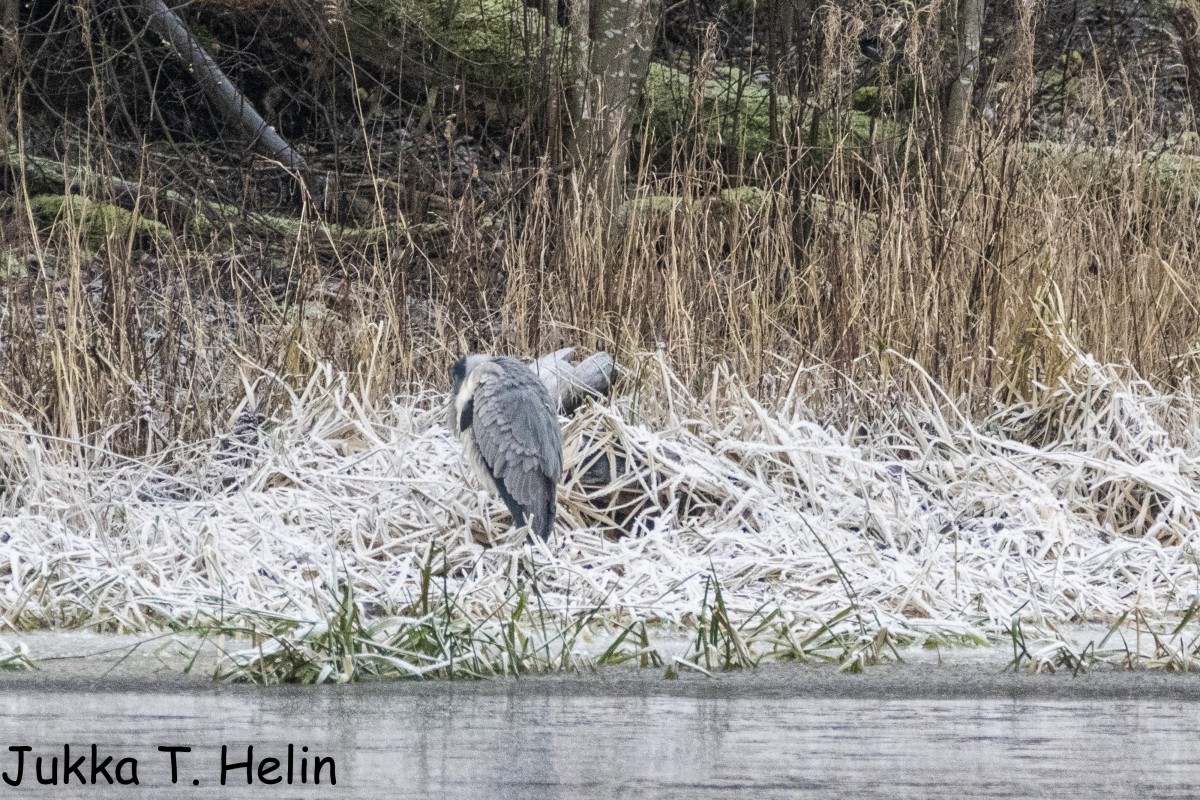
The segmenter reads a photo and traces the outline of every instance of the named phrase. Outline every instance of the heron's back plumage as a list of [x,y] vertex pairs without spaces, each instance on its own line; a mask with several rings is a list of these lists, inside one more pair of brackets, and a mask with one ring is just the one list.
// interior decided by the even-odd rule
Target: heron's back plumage
[[453,423],[474,470],[504,500],[518,526],[530,520],[534,533],[546,539],[553,528],[556,505],[556,490],[562,474],[562,438],[555,408],[544,385],[531,370],[515,358],[502,356],[490,358],[464,373],[453,403]]

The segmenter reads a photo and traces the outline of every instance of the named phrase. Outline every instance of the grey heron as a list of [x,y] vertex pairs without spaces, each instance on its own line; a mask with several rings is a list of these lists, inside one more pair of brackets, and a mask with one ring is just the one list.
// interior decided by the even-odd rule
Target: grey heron
[[511,513],[514,526],[519,528],[528,523],[533,531],[545,541],[553,529],[556,505],[556,489],[562,475],[562,437],[555,406],[545,385],[529,367],[513,357],[472,354],[460,359],[451,370],[452,392],[448,424],[462,442],[470,466],[483,483],[501,498]]

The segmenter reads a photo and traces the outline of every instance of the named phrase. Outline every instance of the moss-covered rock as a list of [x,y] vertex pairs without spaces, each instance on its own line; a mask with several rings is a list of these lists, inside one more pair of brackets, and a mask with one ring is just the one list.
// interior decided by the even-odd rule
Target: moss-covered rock
[[170,230],[159,222],[141,217],[114,205],[94,201],[78,195],[44,194],[31,197],[30,207],[34,220],[40,227],[47,228],[58,225],[75,227],[80,231],[83,243],[88,249],[97,250],[111,242],[122,245],[131,238],[134,249],[155,249],[171,241],[172,237]]
[[[655,62],[650,68],[645,91],[645,105],[648,128],[659,142],[690,133],[700,136],[710,150],[753,158],[769,151],[771,144],[771,124],[772,104],[770,90],[766,83],[735,67],[718,67],[696,98],[699,107],[695,109],[690,77],[683,71]],[[810,141],[810,158],[826,161],[836,146],[859,152],[874,143],[898,138],[898,126],[864,111],[852,109],[839,117],[836,127],[822,118],[816,128],[816,138]],[[806,133],[812,131],[812,110],[806,107],[801,115],[796,105],[788,96],[776,95],[775,102],[776,125],[783,129],[798,122]]]
[[761,211],[770,203],[781,199],[778,192],[747,184],[742,186],[727,188],[720,191],[718,197],[721,203],[739,211],[754,212]]
[[[647,78],[645,92],[645,106],[649,127],[657,139],[664,140],[688,131],[693,125],[710,149],[755,156],[766,151],[770,143],[771,117],[771,100],[768,87],[741,70],[733,67],[719,67],[703,86],[697,97],[699,107],[693,110],[693,91],[691,77],[681,70],[659,63],[652,63]],[[792,111],[787,98],[779,95],[777,109],[780,121]]]
[[349,14],[354,24],[348,27],[355,55],[383,68],[399,66],[406,56],[427,65],[436,65],[444,54],[451,72],[444,70],[446,79],[463,78],[475,86],[515,95],[532,80],[534,67],[539,63],[543,17],[536,9],[529,8],[520,0],[474,0],[470,2],[448,3],[432,0],[352,0]]
[[204,240],[222,236],[227,233],[228,227],[224,220],[236,218],[239,213],[239,209],[233,205],[214,203],[208,203],[202,205],[188,218],[184,229],[187,235]]
[[872,115],[878,115],[881,109],[880,92],[879,87],[874,85],[860,87],[852,91],[850,105],[854,110]]
[[878,85],[867,85],[856,88],[849,96],[849,104],[852,109],[872,117],[878,117],[884,110],[885,105],[889,112],[898,112],[912,109],[916,100],[917,82],[912,76],[901,78],[894,84],[883,89]]

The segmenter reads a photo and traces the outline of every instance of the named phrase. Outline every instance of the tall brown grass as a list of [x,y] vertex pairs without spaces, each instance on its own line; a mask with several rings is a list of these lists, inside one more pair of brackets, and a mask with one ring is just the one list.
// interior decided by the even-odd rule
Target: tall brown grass
[[[1163,115],[1153,84],[1086,81],[1072,120],[1087,124],[1087,143],[1075,143],[1065,121],[1057,144],[1030,141],[1033,74],[1027,29],[990,75],[955,158],[940,157],[930,145],[935,91],[906,93],[881,78],[882,115],[870,146],[851,145],[849,95],[855,76],[832,46],[808,95],[834,143],[813,148],[807,121],[778,124],[776,148],[756,160],[715,154],[701,124],[664,143],[644,131],[632,160],[630,198],[614,220],[587,190],[547,163],[501,176],[498,200],[446,193],[433,211],[415,212],[395,166],[400,157],[372,138],[369,121],[362,119],[357,156],[338,171],[339,184],[365,186],[356,199],[380,230],[369,242],[319,224],[330,210],[312,186],[295,236],[257,236],[253,215],[149,249],[124,230],[94,251],[78,215],[64,212],[51,227],[34,221],[25,184],[1,202],[0,251],[6,251],[0,406],[64,437],[95,436],[129,451],[148,452],[223,429],[246,387],[265,371],[286,375],[299,387],[320,362],[331,364],[373,395],[418,385],[442,385],[446,367],[466,348],[534,355],[566,344],[622,352],[661,347],[676,370],[702,386],[717,360],[768,394],[766,377],[816,360],[833,364],[850,379],[888,376],[902,356],[923,365],[949,392],[983,402],[1057,380],[1059,349],[1045,331],[1059,330],[1102,360],[1124,364],[1167,386],[1191,376],[1200,350],[1200,268],[1195,250],[1200,161],[1183,135],[1166,143],[1143,122]],[[178,185],[178,158],[144,150],[132,175],[129,158],[99,124],[61,137],[57,153],[65,165],[85,163],[90,177],[80,191],[99,201],[111,195],[111,176],[203,194],[204,189]],[[245,208],[270,190],[269,170],[241,175]],[[149,218],[170,215],[148,195],[137,212]],[[33,153],[41,145],[27,133],[21,143]]]

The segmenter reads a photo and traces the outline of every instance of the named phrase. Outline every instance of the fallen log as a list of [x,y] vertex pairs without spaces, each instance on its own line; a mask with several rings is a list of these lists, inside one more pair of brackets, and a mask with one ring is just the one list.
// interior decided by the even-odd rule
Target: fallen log
[[161,0],[139,0],[138,5],[152,30],[170,44],[195,78],[217,113],[225,120],[240,128],[249,144],[270,158],[278,160],[288,169],[297,172],[305,170],[305,160],[265,121],[249,101],[233,84],[207,53],[196,38],[177,15]]
[[[546,354],[529,365],[546,386],[551,398],[557,404],[560,415],[570,416],[589,398],[602,398],[611,389],[616,373],[615,360],[605,352],[597,352],[577,364],[571,363],[576,348],[568,347]],[[586,435],[582,444],[586,454],[581,463],[580,483],[590,491],[600,491],[611,485],[615,479],[628,473],[627,461],[623,452],[614,451],[603,442]]]
[[[570,442],[564,445],[564,461],[568,467],[563,482],[581,505],[576,510],[588,524],[604,525],[612,535],[632,534],[645,514],[672,508],[682,518],[690,517],[723,503],[718,495],[702,487],[673,484],[668,475],[683,464],[683,455],[663,446],[655,454],[646,453],[612,426],[612,416],[601,414],[582,420]],[[608,394],[616,378],[616,363],[608,353],[598,352],[574,364],[575,348],[563,348],[538,358],[529,365],[544,383],[563,416],[570,416],[589,398],[599,398]]]
[[14,145],[6,151],[0,151],[0,166],[6,166],[16,174],[18,183],[23,180],[29,195],[79,194],[99,203],[109,203],[162,223],[177,234],[207,235],[226,230],[235,224],[239,230],[250,230],[259,235],[281,238],[285,242],[293,243],[308,235],[316,248],[327,249],[326,245],[344,245],[358,247],[376,246],[389,240],[409,243],[428,237],[444,235],[445,227],[442,223],[422,223],[411,225],[401,222],[364,228],[243,210],[233,206],[184,195],[174,190],[103,175],[76,164],[20,152]]
[[616,365],[612,357],[603,351],[595,353],[576,365],[571,362],[576,348],[564,348],[536,359],[530,366],[547,387],[551,397],[557,404],[561,415],[570,416],[588,398],[601,398],[607,394],[615,378]]

